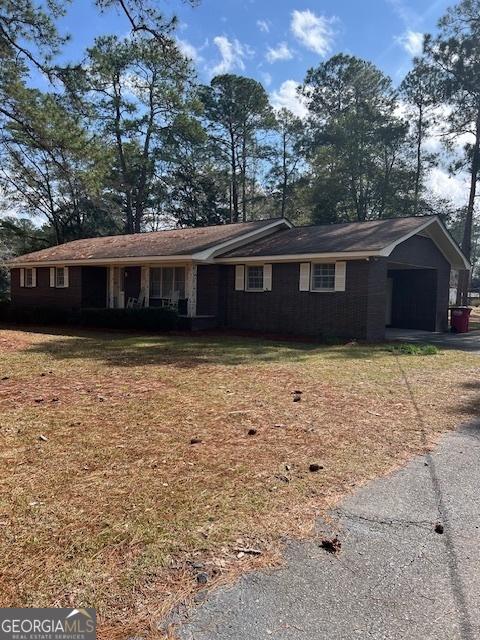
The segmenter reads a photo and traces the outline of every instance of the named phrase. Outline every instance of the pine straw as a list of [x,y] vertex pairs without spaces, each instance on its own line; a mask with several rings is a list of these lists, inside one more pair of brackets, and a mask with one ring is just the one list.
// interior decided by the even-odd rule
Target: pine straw
[[[143,337],[88,333],[68,336],[0,330],[0,379],[0,412],[0,601],[3,606],[94,606],[100,617],[100,638],[163,637],[157,626],[174,605],[190,598],[200,589],[192,563],[202,563],[212,586],[224,583],[253,568],[278,562],[283,538],[310,536],[315,518],[356,487],[388,471],[435,442],[439,434],[478,413],[480,360],[474,355],[451,351],[432,356],[395,356],[383,348],[351,345],[329,347],[228,337]],[[238,557],[238,547],[260,548],[262,555]],[[324,466],[317,474],[307,470],[313,461]],[[292,402],[293,390],[303,391],[301,402]],[[412,388],[419,416],[408,387]],[[191,444],[193,436],[202,442]]]

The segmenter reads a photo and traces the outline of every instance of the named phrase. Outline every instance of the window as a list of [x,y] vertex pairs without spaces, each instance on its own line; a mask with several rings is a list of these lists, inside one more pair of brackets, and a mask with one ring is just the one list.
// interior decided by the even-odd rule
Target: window
[[57,288],[69,288],[69,267],[50,267],[50,287]]
[[185,299],[185,267],[159,267],[150,269],[150,297],[153,299],[167,299],[172,298],[174,292],[178,290],[180,299]]
[[24,283],[25,281],[25,287],[33,287],[35,286],[34,275],[34,270],[31,268],[26,268],[25,270],[25,274],[24,279],[25,277]]
[[57,267],[55,270],[55,287],[62,288],[66,286],[65,273],[65,268],[63,267]]
[[264,266],[247,266],[247,290],[252,291],[260,290],[264,290]]
[[335,264],[314,263],[312,264],[311,287],[313,291],[335,291]]

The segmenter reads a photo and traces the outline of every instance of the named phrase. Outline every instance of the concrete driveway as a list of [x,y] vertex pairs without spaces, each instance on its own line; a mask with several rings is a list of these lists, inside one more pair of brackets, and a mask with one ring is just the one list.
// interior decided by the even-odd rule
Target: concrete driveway
[[[204,604],[192,612],[178,631],[182,640],[346,640],[364,638],[379,640],[473,640],[480,637],[480,424],[445,435],[434,453],[417,458],[400,471],[369,484],[345,501],[333,515],[338,524],[338,536],[342,543],[340,555],[335,556],[322,549],[317,541],[291,544],[287,549],[285,566],[277,570],[244,576],[234,587],[213,593]],[[443,526],[444,533],[434,532],[437,522]]]
[[470,352],[476,352],[480,353],[480,331],[473,331],[466,334],[440,333],[406,329],[386,329],[386,339],[389,341],[393,340],[403,342],[417,342],[421,343],[434,344],[442,348],[448,348],[457,349]]

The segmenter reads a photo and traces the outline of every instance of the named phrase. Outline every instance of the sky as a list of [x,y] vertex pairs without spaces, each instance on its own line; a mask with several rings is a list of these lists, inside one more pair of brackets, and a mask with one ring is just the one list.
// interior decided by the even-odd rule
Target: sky
[[[423,34],[435,32],[437,21],[455,0],[200,0],[195,8],[180,0],[158,0],[158,6],[165,15],[177,15],[179,22],[176,36],[179,46],[193,62],[200,82],[208,83],[215,74],[234,73],[255,78],[263,83],[275,107],[285,106],[301,116],[306,112],[297,96],[296,89],[308,70],[337,52],[348,53],[371,61],[391,77],[397,86],[411,67],[412,57],[421,53]],[[62,60],[77,63],[97,36],[109,33],[125,35],[129,32],[127,18],[111,10],[101,16],[91,0],[74,0],[59,25],[61,32],[70,34],[71,40],[64,49]],[[439,169],[430,176],[431,188],[440,196],[446,195],[459,205],[465,202],[464,186],[465,176],[450,178],[446,169]]]
[[[208,82],[212,76],[221,73],[236,73],[253,77],[261,81],[272,96],[273,102],[292,101],[292,88],[304,78],[307,70],[338,52],[349,53],[372,61],[391,77],[395,84],[399,83],[411,66],[411,57],[421,52],[423,33],[434,31],[438,20],[453,0],[324,0],[311,2],[300,0],[201,0],[195,8],[180,0],[159,0],[158,5],[165,15],[177,15],[179,19],[177,38],[182,49],[194,61],[200,82]],[[106,33],[126,34],[128,30],[126,19],[112,10],[100,17],[91,0],[73,0],[66,17],[60,22],[61,31],[70,33],[71,40],[63,56],[72,61],[77,61],[96,36]],[[294,109],[301,110],[301,106],[294,105]]]

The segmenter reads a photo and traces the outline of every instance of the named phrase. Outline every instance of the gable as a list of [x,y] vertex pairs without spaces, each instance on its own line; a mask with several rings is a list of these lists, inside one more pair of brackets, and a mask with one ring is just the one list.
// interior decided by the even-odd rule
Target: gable
[[415,235],[397,245],[388,257],[388,261],[406,265],[410,265],[428,268],[447,268],[451,265],[442,252],[436,244],[430,237],[419,235]]

